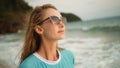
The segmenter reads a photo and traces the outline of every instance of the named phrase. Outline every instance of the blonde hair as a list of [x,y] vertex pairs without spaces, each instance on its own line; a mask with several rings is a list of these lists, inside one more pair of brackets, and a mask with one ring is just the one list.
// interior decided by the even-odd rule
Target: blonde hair
[[[25,40],[21,55],[20,59],[20,63],[22,63],[22,61],[23,61],[30,55],[36,51],[37,51],[40,46],[41,42],[41,38],[40,37],[34,30],[35,25],[42,20],[43,16],[44,12],[43,14],[44,11],[43,10],[50,8],[52,8],[56,10],[58,9],[54,6],[50,4],[46,4],[42,6],[37,6],[32,12],[29,19],[28,26],[26,32]],[[58,48],[58,47],[56,48],[61,49],[63,48]]]

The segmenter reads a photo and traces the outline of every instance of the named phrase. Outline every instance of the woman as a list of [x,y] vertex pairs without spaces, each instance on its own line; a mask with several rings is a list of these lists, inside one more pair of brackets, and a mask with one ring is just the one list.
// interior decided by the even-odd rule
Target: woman
[[27,28],[25,41],[22,54],[21,55],[20,63],[19,68],[74,68],[74,57],[72,53],[68,50],[61,48],[60,49],[57,45],[58,40],[60,40],[64,38],[65,26],[63,22],[64,20],[61,15],[60,13],[53,5],[49,4],[44,4],[46,5],[36,7],[31,14],[28,25],[28,28]]

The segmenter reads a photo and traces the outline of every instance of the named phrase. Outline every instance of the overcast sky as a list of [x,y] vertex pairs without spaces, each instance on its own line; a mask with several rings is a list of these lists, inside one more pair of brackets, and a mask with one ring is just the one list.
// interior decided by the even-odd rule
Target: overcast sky
[[42,5],[46,3],[50,3],[56,6],[60,11],[65,12],[70,12],[75,14],[81,18],[83,19],[81,20],[89,20],[99,18],[101,18],[115,16],[120,16],[120,0],[24,0],[28,2],[28,4],[34,7],[40,5]]

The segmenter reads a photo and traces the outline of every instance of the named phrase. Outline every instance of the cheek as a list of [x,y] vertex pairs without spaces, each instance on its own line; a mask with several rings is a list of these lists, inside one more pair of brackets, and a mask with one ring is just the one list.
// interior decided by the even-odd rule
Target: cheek
[[46,28],[45,31],[47,33],[57,33],[58,29],[59,28],[54,26],[50,26]]
[[[46,38],[49,38],[49,39],[54,38],[57,35],[58,28],[53,26],[53,27],[48,27],[48,28],[45,28],[45,30],[44,30],[44,34]],[[54,28],[53,27],[54,27]]]

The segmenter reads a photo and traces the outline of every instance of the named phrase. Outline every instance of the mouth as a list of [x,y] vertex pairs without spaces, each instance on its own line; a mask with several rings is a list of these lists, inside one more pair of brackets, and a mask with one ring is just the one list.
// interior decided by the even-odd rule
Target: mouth
[[58,33],[64,33],[64,30],[59,30]]

